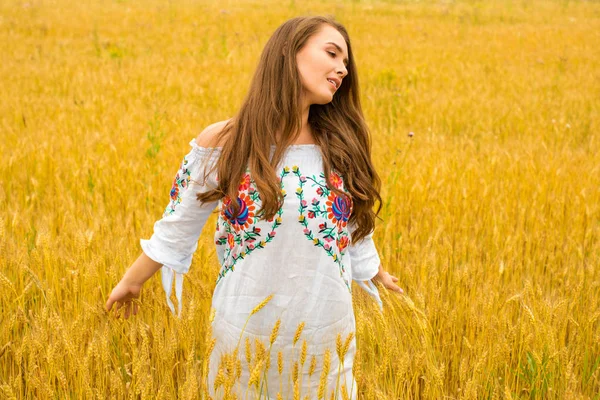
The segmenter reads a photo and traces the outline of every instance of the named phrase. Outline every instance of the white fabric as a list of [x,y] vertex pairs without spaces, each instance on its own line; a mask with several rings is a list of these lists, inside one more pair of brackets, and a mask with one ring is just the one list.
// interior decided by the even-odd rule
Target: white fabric
[[[243,212],[233,221],[225,199],[201,205],[196,199],[196,194],[217,187],[216,171],[202,183],[204,167],[210,167],[218,158],[221,148],[211,149],[200,147],[191,139],[192,149],[184,158],[173,183],[171,199],[161,219],[154,224],[154,233],[150,239],[139,241],[146,256],[164,265],[161,269],[162,281],[170,309],[175,312],[170,296],[174,276],[176,281],[176,296],[181,313],[183,274],[188,272],[200,233],[215,207],[219,213],[214,236],[220,268],[212,300],[216,315],[212,328],[217,342],[210,359],[209,370],[209,387],[212,393],[221,353],[231,352],[240,341],[243,370],[239,395],[244,395],[249,377],[243,349],[246,335],[253,341],[259,338],[268,349],[270,333],[278,318],[282,320],[279,334],[271,350],[271,366],[266,375],[270,398],[276,398],[277,391],[283,389],[283,398],[289,398],[292,389],[290,358],[298,359],[302,339],[308,341],[308,355],[306,363],[300,372],[302,396],[315,397],[322,366],[322,356],[328,347],[331,351],[331,366],[328,378],[328,390],[335,390],[338,373],[338,357],[336,351],[336,335],[341,332],[343,340],[351,332],[356,332],[351,293],[353,279],[383,307],[378,291],[371,280],[378,272],[380,259],[371,234],[358,243],[352,243],[351,234],[354,228],[348,222],[352,204],[338,197],[327,187],[323,173],[321,152],[317,145],[293,145],[288,148],[277,170],[281,188],[285,194],[283,206],[272,220],[257,219],[254,215],[260,207],[260,197],[248,170],[239,187],[238,203],[243,204]],[[349,398],[356,398],[356,383],[352,375],[352,362],[356,348],[355,338],[351,340],[339,381],[355,388]],[[308,365],[312,354],[318,357],[317,369],[308,384]],[[280,377],[277,371],[277,351],[283,351],[286,365]],[[246,322],[252,310],[272,293],[272,300]],[[300,321],[305,323],[299,342],[293,347],[293,338]],[[344,192],[343,177],[334,173],[334,185]]]

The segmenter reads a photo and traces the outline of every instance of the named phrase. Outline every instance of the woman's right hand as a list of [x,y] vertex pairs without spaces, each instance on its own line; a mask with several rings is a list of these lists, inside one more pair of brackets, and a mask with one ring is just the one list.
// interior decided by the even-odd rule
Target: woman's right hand
[[150,277],[162,267],[162,264],[150,259],[143,251],[140,255],[123,276],[121,280],[112,291],[106,304],[106,311],[110,312],[114,303],[118,303],[114,311],[115,318],[119,318],[119,309],[125,306],[125,316],[126,320],[132,312],[135,316],[138,311],[138,302],[136,301],[140,294],[143,283],[147,281]]
[[117,303],[114,309],[113,315],[118,319],[120,315],[120,309],[125,305],[125,312],[124,317],[126,320],[133,311],[133,315],[137,315],[139,309],[137,301],[134,301],[139,297],[142,286],[138,284],[131,283],[124,276],[119,283],[115,286],[110,295],[106,304],[106,311],[110,312],[114,303]]

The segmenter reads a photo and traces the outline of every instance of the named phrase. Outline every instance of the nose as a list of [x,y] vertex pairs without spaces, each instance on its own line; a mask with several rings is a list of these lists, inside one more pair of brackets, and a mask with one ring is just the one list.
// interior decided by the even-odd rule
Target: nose
[[338,67],[336,73],[341,76],[339,77],[341,78],[345,77],[347,74],[347,68],[342,63],[342,66]]

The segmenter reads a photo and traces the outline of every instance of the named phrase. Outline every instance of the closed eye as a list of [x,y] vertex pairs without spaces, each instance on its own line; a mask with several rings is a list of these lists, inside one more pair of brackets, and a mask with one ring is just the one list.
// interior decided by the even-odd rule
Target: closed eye
[[336,53],[328,51],[328,53],[334,57],[336,56]]

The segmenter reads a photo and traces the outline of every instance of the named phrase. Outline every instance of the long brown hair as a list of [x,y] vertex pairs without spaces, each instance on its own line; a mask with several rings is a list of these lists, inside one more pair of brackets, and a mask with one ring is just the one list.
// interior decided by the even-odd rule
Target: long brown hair
[[[238,195],[239,183],[248,166],[261,198],[262,207],[259,211],[260,218],[271,219],[284,202],[275,168],[279,165],[287,146],[294,143],[301,131],[301,99],[302,85],[296,62],[296,54],[313,34],[317,33],[323,24],[328,24],[338,30],[346,41],[348,52],[347,75],[330,103],[310,105],[308,120],[316,143],[322,152],[324,174],[329,187],[338,196],[350,195],[353,207],[349,222],[357,227],[352,235],[352,242],[357,242],[373,230],[382,205],[380,193],[381,181],[373,165],[371,157],[371,137],[363,116],[359,95],[358,77],[348,33],[342,25],[329,16],[305,16],[290,19],[279,26],[265,45],[247,95],[237,114],[228,122],[218,135],[217,142],[223,143],[219,159],[208,174],[217,167],[218,188],[196,195],[201,202],[220,200],[224,195],[234,200]],[[343,176],[346,194],[335,187],[330,180],[332,167]],[[241,208],[237,201],[231,201],[230,210],[235,219]],[[270,161],[271,145],[277,145]],[[379,204],[376,213],[372,209],[377,200]],[[280,131],[280,143],[276,140]]]

